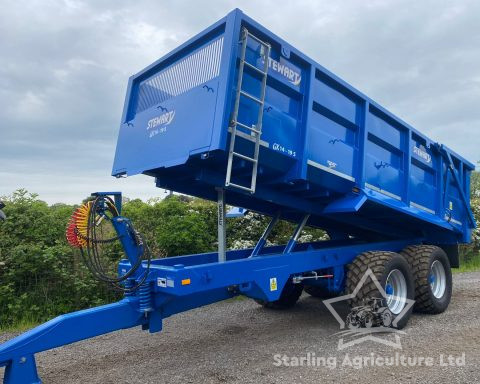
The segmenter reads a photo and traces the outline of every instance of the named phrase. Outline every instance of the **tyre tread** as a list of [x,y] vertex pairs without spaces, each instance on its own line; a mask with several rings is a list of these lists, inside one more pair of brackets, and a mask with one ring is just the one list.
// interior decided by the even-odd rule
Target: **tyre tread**
[[[348,268],[346,283],[346,290],[348,294],[353,293],[364,274],[370,268],[377,279],[380,279],[384,269],[384,265],[392,259],[397,254],[389,251],[368,251],[358,255],[347,267]],[[360,294],[350,300],[350,304],[353,306],[362,305],[363,298],[371,296],[377,292],[378,293],[377,287],[371,278],[365,282],[365,283],[360,290]]]
[[428,280],[430,265],[430,254],[442,248],[432,245],[413,245],[405,248],[401,253],[406,258],[410,265],[414,276],[415,288],[415,310],[420,312],[433,314],[440,313],[436,308],[432,302]]

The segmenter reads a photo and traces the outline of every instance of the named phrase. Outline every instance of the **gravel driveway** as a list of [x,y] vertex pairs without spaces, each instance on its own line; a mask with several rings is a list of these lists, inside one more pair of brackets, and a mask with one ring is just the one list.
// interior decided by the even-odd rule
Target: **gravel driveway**
[[[37,355],[39,372],[45,383],[218,383],[369,383],[373,382],[387,383],[480,383],[480,272],[454,275],[454,293],[448,312],[434,316],[414,314],[400,339],[402,349],[396,349],[370,340],[343,350],[337,350],[339,325],[320,300],[304,295],[294,309],[281,312],[265,310],[250,300],[233,300],[212,305],[175,316],[164,321],[164,331],[153,335],[136,329],[121,331],[42,353]],[[401,357],[427,357],[433,360],[433,366],[370,366],[356,368],[350,365],[362,357],[394,357],[397,353]],[[278,365],[275,355],[280,358],[315,356],[320,364],[297,366]],[[448,356],[459,358],[458,365],[448,366]],[[12,334],[2,334],[0,342],[10,338]],[[380,335],[385,340],[393,340],[394,335]],[[328,357],[332,367],[322,363]],[[465,364],[461,364],[464,352]],[[443,354],[443,366],[439,361]]]

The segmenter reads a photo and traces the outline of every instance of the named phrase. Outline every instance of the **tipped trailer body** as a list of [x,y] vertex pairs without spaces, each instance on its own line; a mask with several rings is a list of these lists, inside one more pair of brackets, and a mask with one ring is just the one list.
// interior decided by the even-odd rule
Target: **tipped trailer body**
[[[129,220],[121,215],[121,198],[118,192],[95,193],[95,204],[84,206],[86,215],[94,215],[89,225],[94,226],[96,214],[113,213],[109,217],[127,256],[118,266],[119,283],[125,290],[125,298],[120,302],[58,317],[0,346],[0,365],[6,366],[5,383],[40,383],[33,355],[38,352],[115,330],[139,325],[153,332],[162,330],[162,319],[177,313],[243,294],[270,308],[285,308],[294,304],[304,289],[311,295],[324,297],[352,291],[359,278],[357,272],[372,267],[386,292],[392,317],[406,317],[399,327],[404,326],[410,312],[395,299],[414,299],[425,286],[430,296],[421,302],[426,312],[437,313],[447,309],[451,293],[451,266],[458,266],[458,244],[468,242],[475,224],[469,204],[469,187],[472,164],[443,145],[434,142],[237,9],[221,20],[129,79],[112,174],[118,178],[142,173],[155,177],[156,186],[218,202],[218,252],[141,261],[148,248]],[[241,207],[273,217],[254,249],[225,250],[225,204]],[[270,231],[281,218],[298,224],[287,245],[266,246]],[[328,241],[300,243],[298,238],[306,225],[324,229],[330,237]],[[87,247],[96,240],[76,227],[77,214],[66,237],[80,247]],[[420,270],[427,270],[428,276],[418,276]],[[425,263],[426,268],[412,268],[420,264]]]
[[[294,219],[310,212],[309,224],[336,231],[385,238],[423,235],[432,243],[454,244],[469,241],[473,219],[468,206],[470,172],[475,168],[471,163],[447,148],[436,143],[239,11],[235,11],[134,76],[130,78],[112,173],[118,176],[142,173],[153,176],[160,187],[212,200],[216,200],[216,187],[224,188],[228,169],[229,152],[234,149],[229,183],[226,203],[271,215],[280,210]],[[270,45],[264,99],[260,104],[265,61],[261,53],[267,49],[264,44]],[[251,127],[258,125],[260,111],[259,157],[255,159],[256,134]],[[254,193],[250,193],[254,160],[258,161],[256,169]],[[248,36],[243,56],[243,33],[246,29]],[[238,87],[239,71],[242,76],[242,86]],[[237,114],[234,106],[239,102]]]

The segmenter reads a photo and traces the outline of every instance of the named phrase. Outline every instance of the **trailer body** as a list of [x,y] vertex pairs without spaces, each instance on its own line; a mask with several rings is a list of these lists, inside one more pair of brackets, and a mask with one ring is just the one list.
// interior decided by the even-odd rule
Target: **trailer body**
[[[430,243],[453,244],[469,241],[474,221],[468,204],[471,163],[449,149],[434,142],[237,9],[224,18],[134,76],[130,77],[112,174],[117,176],[142,173],[156,177],[157,186],[212,200],[216,199],[216,188],[227,188],[226,203],[271,215],[282,209],[287,218],[297,220],[305,213],[311,214],[308,224],[349,235],[385,238],[423,235]],[[261,91],[262,41],[270,45],[264,104],[259,107],[256,101],[244,96],[240,98],[236,132],[235,151],[252,158],[255,138],[249,128],[257,123],[259,108],[263,108],[255,193],[226,186],[225,178],[232,131],[232,122],[242,55],[242,32],[245,28],[251,35],[247,42],[241,89],[259,99]],[[232,172],[235,184],[248,186],[252,172],[249,160],[234,158]]]

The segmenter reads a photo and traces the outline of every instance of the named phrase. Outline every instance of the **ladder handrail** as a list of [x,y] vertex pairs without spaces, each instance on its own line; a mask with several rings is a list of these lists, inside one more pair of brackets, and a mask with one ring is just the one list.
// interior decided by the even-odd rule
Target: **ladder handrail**
[[[268,67],[268,61],[270,54],[270,45],[253,35],[244,27],[242,31],[241,41],[242,45],[241,49],[235,102],[230,125],[232,127],[229,148],[225,186],[247,191],[254,193],[256,189],[256,184],[260,143],[260,137],[262,132],[263,112],[263,107],[265,98]],[[233,157],[238,157],[246,161],[252,162],[252,174],[250,183],[250,187],[231,182],[233,162]],[[240,97],[246,97],[259,104],[259,108],[257,116],[257,123],[251,126],[238,121],[238,116],[240,105]],[[255,139],[254,153],[253,157],[251,157],[235,151],[235,142],[238,126],[250,130],[251,134]],[[256,69],[262,76],[261,89],[259,98],[247,92],[242,89],[244,70],[245,66]],[[261,56],[263,56],[264,62],[263,69],[258,68],[245,60],[248,40],[249,36],[261,44]]]

